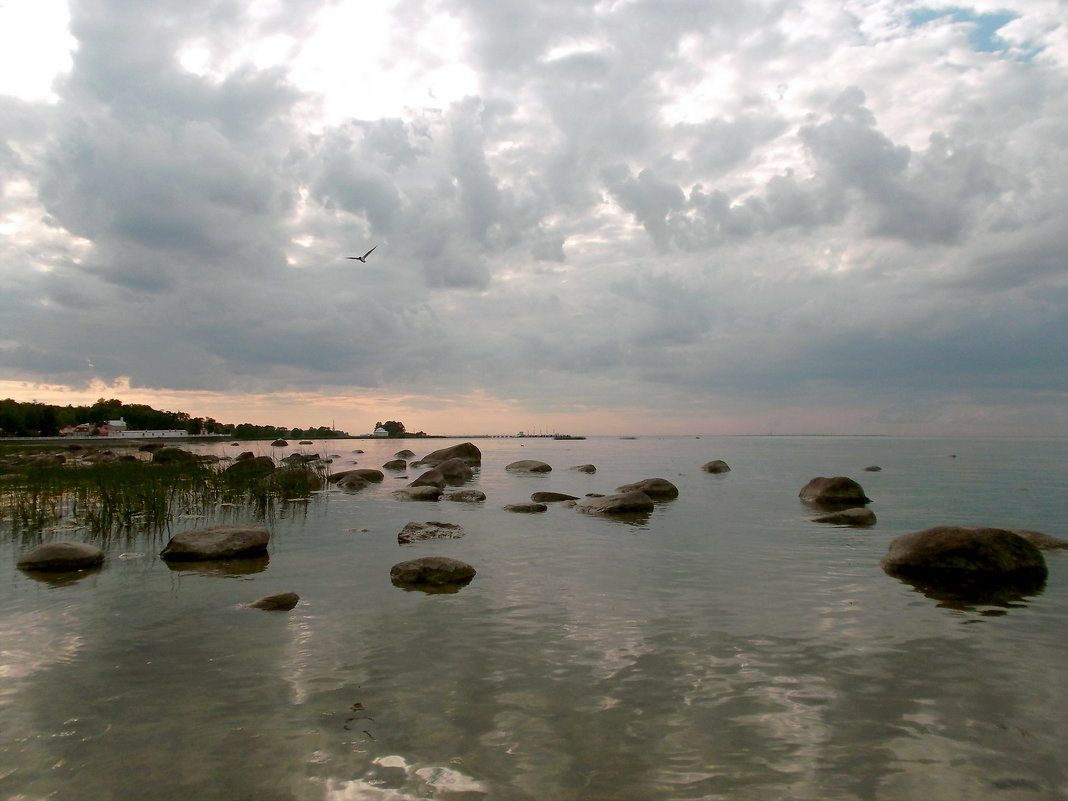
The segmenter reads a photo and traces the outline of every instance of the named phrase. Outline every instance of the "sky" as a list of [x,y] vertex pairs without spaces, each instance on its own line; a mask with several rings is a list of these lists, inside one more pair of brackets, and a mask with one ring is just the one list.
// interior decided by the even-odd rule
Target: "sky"
[[704,434],[1068,435],[1068,16],[1058,0],[1015,0],[948,5],[882,0],[301,0],[1,0],[0,27],[0,397],[77,405],[108,397],[227,421],[365,432],[386,419],[435,435],[562,431],[573,435]]

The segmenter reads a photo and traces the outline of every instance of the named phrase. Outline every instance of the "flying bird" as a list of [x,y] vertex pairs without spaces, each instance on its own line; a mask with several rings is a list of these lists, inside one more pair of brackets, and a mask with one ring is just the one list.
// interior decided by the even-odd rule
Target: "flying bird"
[[348,259],[353,259],[365,263],[368,256],[375,250],[377,246],[374,246],[364,254],[361,256],[351,256],[345,257]]

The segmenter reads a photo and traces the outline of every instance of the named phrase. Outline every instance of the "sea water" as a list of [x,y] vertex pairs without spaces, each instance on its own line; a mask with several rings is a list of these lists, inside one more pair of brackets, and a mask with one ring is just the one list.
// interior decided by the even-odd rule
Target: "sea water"
[[[475,440],[484,460],[470,485],[487,493],[485,503],[404,502],[391,495],[421,472],[414,467],[358,492],[328,492],[281,506],[270,520],[270,559],[244,573],[169,567],[157,555],[172,533],[221,522],[257,522],[250,512],[229,507],[208,518],[176,511],[169,531],[111,537],[104,569],[62,585],[39,581],[14,567],[24,542],[6,533],[0,540],[0,799],[131,799],[399,801],[430,798],[511,801],[722,799],[1036,799],[1068,799],[1068,552],[1046,552],[1050,576],[1043,592],[1008,604],[974,605],[936,600],[883,573],[878,564],[893,537],[946,523],[1034,529],[1068,539],[1068,441],[814,437],[707,437]],[[582,496],[650,477],[670,479],[681,493],[644,518],[614,521],[552,503],[543,514],[517,514],[501,508],[543,490]],[[189,445],[229,457],[246,448],[278,458],[297,451],[332,457],[331,470],[380,466],[404,446],[421,455],[462,440],[318,441],[308,445]],[[810,477],[847,475],[862,483],[879,522],[865,529],[818,524],[796,495]],[[460,558],[478,570],[472,583],[452,595],[406,591],[390,584],[390,566],[424,554]],[[463,538],[399,546],[396,535],[407,522],[434,520],[462,525]],[[244,605],[281,590],[297,592],[302,600],[291,612],[263,612]],[[549,474],[516,474],[504,467],[523,458],[552,464]],[[726,460],[730,473],[705,474],[702,463]],[[56,531],[54,539],[85,539],[85,532]],[[567,469],[588,462],[598,469],[593,475]]]

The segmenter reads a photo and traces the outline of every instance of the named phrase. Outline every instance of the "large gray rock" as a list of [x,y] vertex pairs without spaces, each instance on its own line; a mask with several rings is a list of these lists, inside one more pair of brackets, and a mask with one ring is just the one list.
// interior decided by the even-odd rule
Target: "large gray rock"
[[398,534],[398,544],[404,544],[439,539],[456,539],[464,536],[466,532],[461,526],[451,523],[435,521],[425,522],[408,522]]
[[437,556],[429,556],[398,563],[392,567],[390,575],[393,584],[405,588],[435,591],[454,591],[470,582],[476,574],[476,570],[470,565],[457,559]]
[[970,598],[997,598],[1005,591],[1011,597],[1041,590],[1047,576],[1047,566],[1039,549],[1025,538],[1011,531],[993,528],[945,526],[905,534],[892,541],[880,564],[888,574],[904,579],[924,590],[937,592],[939,597]]
[[413,464],[417,467],[426,466],[435,466],[450,459],[457,458],[469,465],[481,465],[481,451],[473,444],[469,442],[463,443],[434,451]]
[[436,501],[442,496],[443,492],[442,488],[435,486],[414,486],[393,491],[392,495],[396,500],[413,501]]
[[246,525],[221,525],[212,527],[183,532],[172,537],[160,554],[162,559],[170,561],[186,561],[223,560],[258,557],[266,554],[270,536],[266,528]]
[[540,473],[549,472],[553,469],[550,465],[542,461],[530,459],[516,461],[507,465],[505,469],[509,471],[518,472],[529,472]]
[[814,522],[859,527],[867,527],[876,524],[876,517],[872,511],[863,507],[851,507],[814,518]]
[[721,460],[713,460],[702,465],[702,470],[705,472],[717,474],[729,472],[731,469],[725,461]]
[[653,499],[641,491],[630,491],[623,493],[603,496],[587,497],[577,502],[575,508],[581,512],[601,514],[626,514],[651,512],[654,507]]
[[90,569],[101,566],[104,560],[104,552],[99,548],[87,543],[68,541],[58,541],[40,544],[23,553],[18,560],[17,567],[22,570],[35,571],[63,572]]
[[857,506],[870,503],[871,499],[866,496],[861,485],[852,479],[842,476],[834,477],[817,477],[810,480],[799,493],[799,498],[807,503],[819,506],[838,508],[852,506]]
[[677,487],[671,482],[662,478],[651,478],[616,488],[618,493],[642,492],[653,500],[663,500],[676,498],[679,494]]

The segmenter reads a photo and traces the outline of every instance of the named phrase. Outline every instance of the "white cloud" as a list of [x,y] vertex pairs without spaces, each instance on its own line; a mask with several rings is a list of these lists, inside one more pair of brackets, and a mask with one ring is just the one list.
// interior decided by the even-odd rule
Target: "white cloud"
[[[77,41],[68,67],[54,58],[55,95],[5,89],[0,97],[0,223],[9,234],[0,250],[7,291],[0,301],[0,378],[76,386],[127,379],[132,390],[262,392],[439,397],[464,430],[464,397],[498,398],[501,415],[552,408],[580,416],[601,408],[610,419],[713,420],[712,407],[744,425],[788,406],[796,419],[900,430],[912,409],[918,429],[936,431],[951,418],[978,430],[1027,425],[1004,410],[1003,392],[1040,427],[1053,421],[1064,373],[1045,343],[1065,332],[1066,91],[1064,26],[1053,1],[974,7],[975,15],[1012,13],[996,32],[1008,45],[992,52],[977,48],[969,19],[941,17],[919,24],[900,3],[814,0],[788,8],[780,4],[480,2],[469,0],[400,0],[381,4],[101,3],[73,5],[68,35],[56,6],[42,43]],[[965,398],[982,413],[939,415]],[[367,265],[343,259],[378,245]]]

